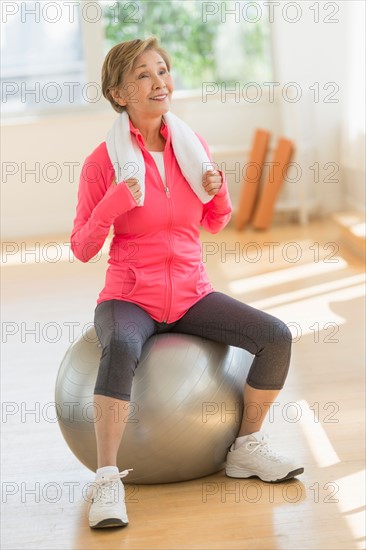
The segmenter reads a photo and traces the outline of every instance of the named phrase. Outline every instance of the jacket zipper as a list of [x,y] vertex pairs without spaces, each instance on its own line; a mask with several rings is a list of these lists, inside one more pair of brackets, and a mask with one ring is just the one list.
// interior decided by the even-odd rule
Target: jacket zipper
[[[151,157],[154,162],[158,176],[160,179],[162,183],[167,198],[170,198],[170,191],[168,185],[165,183],[164,182],[160,174],[160,172],[154,157],[149,153]],[[164,152],[163,154],[163,158],[165,174],[166,179],[167,179],[166,174],[167,172],[165,168],[164,156]]]
[[[169,282],[167,285],[166,297],[165,302],[167,305],[163,313],[163,322],[167,323],[169,316],[171,308],[172,296],[172,286],[173,288],[171,273],[171,266],[174,256],[173,243],[170,235],[170,231],[172,222],[172,204],[170,200],[169,200],[167,206],[169,213],[169,222],[168,229],[166,237],[169,245],[170,251],[170,257],[168,257],[166,265],[166,269],[167,275]],[[171,199],[170,198],[170,192],[168,184],[168,172],[165,166],[165,162],[164,162],[165,178],[166,182],[165,184],[160,175],[160,171],[158,169],[159,176],[164,186],[165,191],[167,199]],[[164,161],[164,155],[162,160]]]
[[[171,228],[172,218],[172,204],[170,199],[168,203],[169,215],[169,224],[168,231],[166,236],[169,246],[171,252],[171,256],[167,260],[166,267],[167,275],[170,284],[167,284],[167,290],[165,296],[165,303],[168,304],[165,308],[163,312],[163,322],[167,324],[171,308],[172,294],[172,282],[171,273],[170,269],[174,255],[173,244],[169,232]],[[154,158],[151,156],[155,165],[158,176],[163,186],[167,199],[171,198],[169,186],[163,180],[160,174],[160,172]],[[168,180],[166,167],[164,162],[165,177],[166,181]],[[163,162],[164,160],[164,154],[163,156]],[[168,293],[170,295],[168,298]]]

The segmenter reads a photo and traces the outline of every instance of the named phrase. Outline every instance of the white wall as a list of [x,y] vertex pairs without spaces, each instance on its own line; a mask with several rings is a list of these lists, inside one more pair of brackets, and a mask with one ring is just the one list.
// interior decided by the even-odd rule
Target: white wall
[[[320,8],[320,23],[314,23],[314,12],[309,9],[310,2],[298,2],[302,7],[302,18],[296,23],[288,23],[284,17],[276,12],[272,27],[275,80],[281,84],[277,87],[280,97],[284,86],[290,82],[296,82],[303,92],[301,100],[295,103],[277,99],[272,103],[264,92],[261,102],[251,103],[241,98],[237,104],[231,94],[224,103],[218,94],[205,104],[200,97],[175,98],[173,110],[204,136],[215,152],[214,158],[219,164],[225,161],[227,170],[233,170],[237,161],[243,165],[255,128],[266,128],[273,132],[272,144],[280,134],[294,139],[297,151],[295,160],[301,165],[304,174],[305,196],[316,211],[326,214],[344,207],[347,195],[354,195],[356,204],[361,194],[359,182],[353,192],[351,178],[347,175],[346,188],[341,183],[327,183],[323,180],[332,172],[323,168],[326,163],[341,164],[340,141],[345,109],[350,98],[343,93],[349,62],[349,38],[352,33],[349,12],[352,8],[352,2],[337,2],[341,9],[334,17],[339,19],[339,23],[325,23],[324,18],[331,13]],[[70,232],[75,210],[78,176],[83,160],[104,138],[115,117],[114,112],[107,104],[104,108],[19,121],[2,127],[2,154],[3,172],[7,162],[19,168],[17,173],[2,180],[2,238],[9,239]],[[228,179],[235,207],[240,185],[237,174],[233,173]],[[280,197],[298,200],[299,187],[292,184],[283,189]],[[32,175],[22,175],[22,167],[33,168],[36,162],[40,162],[41,176],[38,183]],[[325,91],[323,87],[332,82],[339,86],[339,91],[334,97],[339,103],[325,103],[325,98],[332,90],[332,86]],[[46,178],[53,178],[56,172],[48,163],[57,163],[62,178],[52,183],[42,178],[42,171],[49,167]],[[308,88],[319,81],[320,102],[314,101],[314,93]],[[314,182],[314,171],[309,168],[319,161],[320,183]],[[69,170],[66,163],[77,163],[73,180],[69,176]],[[344,172],[343,165],[335,178],[339,179]],[[231,153],[225,152],[223,148],[233,149]]]

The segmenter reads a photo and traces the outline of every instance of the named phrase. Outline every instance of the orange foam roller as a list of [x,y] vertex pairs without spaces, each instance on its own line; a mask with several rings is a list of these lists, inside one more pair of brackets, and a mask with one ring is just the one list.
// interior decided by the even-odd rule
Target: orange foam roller
[[234,218],[234,225],[236,229],[241,229],[249,222],[253,212],[256,198],[263,169],[263,165],[266,154],[270,136],[270,132],[258,128],[255,133],[248,163],[245,170],[245,174],[243,180],[241,193],[238,206],[238,209]]
[[254,215],[252,225],[254,229],[267,229],[271,224],[273,216],[275,202],[281,188],[286,172],[286,168],[290,161],[294,151],[294,146],[292,141],[284,138],[279,138],[272,162],[270,165],[269,173],[260,196]]

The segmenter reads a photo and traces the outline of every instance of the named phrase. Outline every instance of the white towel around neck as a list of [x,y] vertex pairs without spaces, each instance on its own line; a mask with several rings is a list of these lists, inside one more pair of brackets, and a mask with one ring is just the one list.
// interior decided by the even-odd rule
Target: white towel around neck
[[[214,197],[206,193],[202,185],[202,175],[208,170],[215,170],[215,166],[209,158],[201,142],[191,128],[182,120],[173,113],[169,112],[164,115],[165,122],[170,128],[172,144],[176,158],[183,175],[186,179],[194,192],[204,205]],[[145,164],[141,150],[134,135],[130,132],[129,114],[125,111],[120,114],[107,135],[106,142],[108,154],[115,171],[115,175],[117,183],[132,177],[138,180],[141,188],[142,196],[139,206],[143,206],[145,194]]]

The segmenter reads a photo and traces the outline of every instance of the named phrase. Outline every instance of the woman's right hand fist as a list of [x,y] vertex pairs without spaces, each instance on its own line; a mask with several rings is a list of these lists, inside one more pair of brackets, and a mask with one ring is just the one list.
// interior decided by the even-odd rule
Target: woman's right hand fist
[[135,178],[128,178],[125,182],[128,188],[131,193],[137,204],[140,204],[140,200],[142,197],[141,187],[140,186],[137,179]]

